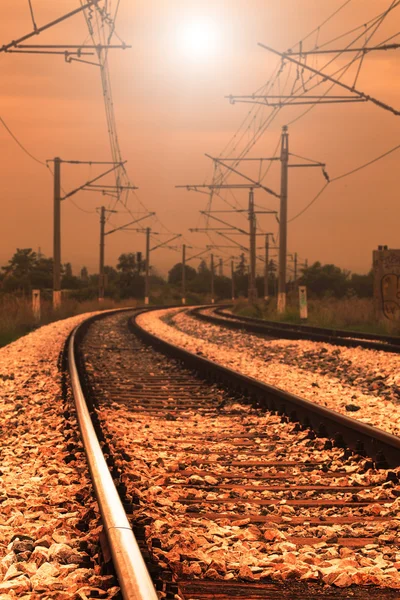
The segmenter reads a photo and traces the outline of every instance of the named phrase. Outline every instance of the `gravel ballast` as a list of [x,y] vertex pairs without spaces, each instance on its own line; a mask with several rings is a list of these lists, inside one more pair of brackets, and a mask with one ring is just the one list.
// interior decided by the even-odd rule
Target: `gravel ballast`
[[90,315],[81,315],[45,326],[0,350],[0,600],[19,598],[30,600],[53,598],[60,600],[84,600],[90,597],[111,598],[117,594],[118,588],[112,585],[112,578],[100,575],[99,554],[99,538],[101,527],[97,505],[93,495],[85,458],[80,442],[73,406],[63,397],[62,378],[58,363],[63,344],[72,329]]
[[[397,468],[388,481],[388,471],[370,469],[368,460],[355,456],[345,456],[340,448],[326,449],[324,439],[313,439],[276,415],[244,404],[217,386],[191,381],[177,362],[164,357],[148,347],[139,345],[127,334],[126,317],[116,315],[103,322],[94,323],[83,347],[89,379],[98,400],[97,414],[128,495],[134,499],[134,521],[145,529],[145,538],[151,555],[161,567],[169,569],[177,580],[209,579],[224,582],[280,582],[284,586],[296,581],[321,586],[321,596],[329,588],[349,588],[348,594],[338,592],[337,597],[396,598],[396,589],[400,590],[399,514],[400,492]],[[352,586],[367,587],[362,594]]]
[[346,348],[324,343],[301,340],[267,340],[256,335],[233,331],[197,320],[181,309],[168,309],[140,315],[137,322],[144,328],[164,339],[225,366],[329,408],[395,435],[400,435],[400,356],[379,351],[359,348]]

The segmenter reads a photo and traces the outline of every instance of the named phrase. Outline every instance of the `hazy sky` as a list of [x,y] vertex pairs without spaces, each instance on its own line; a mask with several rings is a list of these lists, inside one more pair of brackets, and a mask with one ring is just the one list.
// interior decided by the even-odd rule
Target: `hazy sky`
[[[132,49],[110,51],[110,69],[119,142],[131,181],[140,188],[137,195],[148,209],[156,212],[158,218],[142,222],[153,229],[152,246],[168,238],[167,230],[184,235],[190,257],[211,241],[205,234],[188,232],[190,228],[206,225],[198,211],[206,208],[208,197],[176,188],[175,185],[211,182],[212,164],[203,154],[220,155],[226,146],[234,157],[265,122],[272,109],[262,108],[236,138],[236,148],[229,142],[255,105],[238,103],[232,106],[224,95],[250,95],[265,85],[279,65],[278,59],[257,45],[257,41],[285,52],[322,23],[346,0],[121,0],[116,26],[117,33]],[[99,67],[78,63],[67,64],[62,56],[0,53],[1,82],[0,115],[21,143],[41,162],[56,156],[70,160],[111,160]],[[357,273],[369,271],[373,250],[380,243],[399,249],[399,150],[356,174],[330,184],[318,200],[288,227],[288,250],[311,262],[333,263]],[[278,144],[282,126],[289,122],[290,152],[324,163],[331,179],[369,161],[399,144],[400,117],[369,103],[318,105],[300,118],[307,106],[283,108],[253,147],[247,157],[272,157]],[[0,124],[1,163],[0,172],[2,206],[0,265],[4,265],[18,247],[40,249],[48,256],[52,256],[52,177],[47,169],[25,154]],[[62,204],[62,262],[72,262],[75,273],[84,264],[94,273],[98,268],[99,219],[95,209],[111,199],[91,192],[81,192]],[[358,75],[356,88],[400,110],[400,50],[367,53]],[[319,46],[366,22],[390,6],[390,0],[352,0],[332,19],[304,42],[304,51]],[[289,171],[288,219],[305,207],[326,182],[319,168],[295,169]],[[0,46],[33,30],[28,0],[3,0],[0,27]],[[89,35],[82,13],[34,38],[29,43],[81,44]],[[114,266],[120,253],[145,249],[144,234],[120,231],[106,238],[106,263]],[[38,27],[80,6],[78,0],[31,0]],[[62,165],[62,185],[67,192],[100,173],[99,167]],[[377,45],[400,31],[400,6],[389,14],[367,45]],[[290,92],[293,85],[302,86],[300,73],[286,65],[271,93]],[[152,264],[164,274],[180,259],[180,252],[160,248],[152,256]],[[213,210],[230,209],[230,205],[246,207],[246,192],[226,193],[225,199],[213,200]],[[278,200],[258,189],[254,198],[261,209],[278,210]],[[273,215],[258,215],[258,231],[277,233],[277,222]],[[279,192],[279,163],[274,163],[263,183]],[[247,230],[248,223],[244,214],[219,216]],[[132,218],[122,210],[110,220],[109,228],[127,223]],[[309,64],[321,69],[331,56],[308,57]],[[257,179],[258,165],[241,163],[240,170]],[[331,43],[327,48],[342,48],[361,31]],[[359,62],[343,76],[343,82],[353,85]],[[326,70],[331,73],[343,66],[350,58],[348,54]],[[214,250],[215,255],[227,258],[240,250]],[[128,204],[135,214],[140,205],[133,197]],[[234,237],[237,242],[248,245],[247,238]],[[222,243],[219,235],[211,234],[214,243]],[[342,94],[341,88],[334,88],[330,94]],[[326,84],[312,92],[327,91]],[[112,12],[118,2],[108,2]],[[356,46],[364,45],[364,33]]]

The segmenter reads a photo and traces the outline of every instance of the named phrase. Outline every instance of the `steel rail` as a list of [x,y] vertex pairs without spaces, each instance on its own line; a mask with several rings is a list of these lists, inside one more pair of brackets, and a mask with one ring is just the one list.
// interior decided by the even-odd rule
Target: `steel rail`
[[344,330],[339,328],[321,327],[304,324],[299,324],[283,322],[270,321],[253,317],[240,316],[227,312],[225,310],[233,305],[222,305],[214,308],[216,313],[227,318],[236,318],[250,322],[264,323],[270,325],[290,329],[300,329],[298,330],[314,333],[319,333],[327,335],[348,338],[357,338],[364,340],[378,341],[387,344],[392,344],[400,346],[400,336],[392,336],[384,334],[376,334],[356,331],[354,330]]
[[286,323],[282,323],[249,317],[244,317],[226,313],[222,308],[227,308],[227,304],[223,307],[215,308],[215,315],[221,315],[221,317],[201,314],[203,307],[192,309],[191,314],[197,318],[226,328],[245,330],[253,333],[257,333],[290,339],[306,339],[314,341],[349,347],[360,347],[388,352],[400,353],[400,338],[388,336],[375,336],[372,334],[365,334],[352,331],[326,329],[322,328],[303,325],[297,325]]
[[167,342],[147,331],[137,323],[138,312],[129,322],[131,329],[143,340],[164,353],[179,360],[206,378],[218,382],[245,395],[256,405],[287,415],[291,420],[299,422],[315,431],[319,436],[334,439],[337,446],[348,447],[359,453],[365,453],[373,459],[379,467],[398,467],[400,463],[400,438],[381,430],[300,397],[296,395],[242,374]]
[[[157,600],[158,597],[117,491],[95,432],[80,382],[75,358],[76,352],[76,335],[81,327],[93,319],[93,317],[85,321],[74,330],[70,339],[68,351],[68,358],[71,381],[79,426],[93,484],[114,564],[123,598],[127,600]],[[106,311],[102,316],[117,311]]]

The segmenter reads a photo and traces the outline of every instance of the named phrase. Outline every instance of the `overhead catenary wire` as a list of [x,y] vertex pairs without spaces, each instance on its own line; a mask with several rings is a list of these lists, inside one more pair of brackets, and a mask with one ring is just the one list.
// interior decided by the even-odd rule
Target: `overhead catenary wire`
[[[400,0],[393,0],[387,9],[374,17],[368,22],[367,27],[364,25],[357,28],[355,30],[363,29],[362,33],[349,43],[347,47],[351,47],[361,37],[365,36],[364,43],[364,48],[368,42],[376,33],[384,20],[389,13],[400,4]],[[338,180],[348,176],[355,172],[360,170],[383,158],[398,149],[397,145],[396,147],[368,162],[331,180],[332,181]],[[362,51],[360,53],[338,69],[335,74],[339,73],[339,80],[345,75],[353,64],[358,61],[362,62],[364,54]],[[329,184],[329,180],[308,205],[299,213],[293,217],[288,221],[292,221],[297,218],[307,210],[322,194]],[[247,148],[251,148],[256,141],[256,133],[254,133],[253,140],[247,140],[246,144]],[[312,106],[305,111],[290,122],[290,123],[298,120],[315,107]],[[308,87],[314,76],[314,74],[306,79],[305,85]],[[330,64],[340,56],[338,53],[334,58],[329,61],[326,66]],[[362,64],[358,64],[356,80],[361,69]],[[272,113],[272,119],[268,118],[269,123],[273,121],[277,115]],[[319,86],[324,82],[318,81],[311,89]],[[342,9],[350,3],[346,2],[339,8]],[[301,94],[305,93],[304,84],[302,84]],[[325,93],[325,95],[334,87],[334,83]],[[234,135],[237,139],[238,132]],[[320,31],[317,27],[314,31]],[[397,36],[397,33],[389,39]],[[245,154],[246,150],[244,150],[242,156]],[[272,165],[268,165],[268,172],[270,167]],[[282,71],[282,64],[279,70]],[[247,114],[250,115],[251,111]]]
[[[368,22],[371,28],[376,25],[376,28],[369,37],[364,40],[364,47],[376,32],[389,12],[395,8],[400,4],[400,0],[393,0],[391,6],[382,13],[372,19]],[[363,55],[362,51],[355,56],[345,65],[336,70],[331,76],[335,76],[342,71],[341,75],[338,77],[338,81],[340,81],[352,64],[356,62]],[[314,109],[319,103],[317,100],[316,102],[303,111],[300,115],[298,115],[290,121],[289,120],[288,125],[292,125]],[[364,35],[369,30],[367,29],[358,36],[358,37],[347,45],[346,49],[350,47]],[[333,83],[322,95],[322,97],[326,97],[330,91],[337,85]],[[342,54],[341,52],[327,62],[323,68],[328,66]],[[308,89],[308,92],[321,85],[325,81],[317,81],[312,87]],[[307,81],[311,81],[317,74],[312,74]],[[291,105],[290,100],[284,104],[287,105]]]
[[[4,127],[17,144],[23,151],[26,154],[34,161],[39,164],[47,168],[51,176],[53,176],[53,173],[50,167],[46,162],[42,161],[36,157],[30,152],[24,146],[18,139],[11,130],[2,117],[0,117],[0,121]],[[84,209],[78,205],[70,198],[72,204],[79,210],[92,215],[96,211],[91,211]],[[65,193],[64,189],[63,191],[64,195]]]
[[30,152],[26,149],[26,148],[19,140],[11,130],[2,117],[0,117],[0,121],[9,134],[23,151],[28,156],[37,163],[43,166],[47,167],[46,162],[42,161],[36,157]]
[[38,28],[36,23],[35,20],[32,4],[31,0],[28,0],[29,7],[32,20],[33,27],[36,32]]
[[[108,54],[107,50],[98,50],[98,56],[100,67],[103,94],[110,148],[114,162],[121,162],[121,152],[114,110],[110,72],[108,62]],[[120,6],[120,0],[117,0],[113,16],[111,14],[113,10],[110,2],[106,2],[104,10],[97,6],[93,10],[85,11],[84,15],[88,30],[95,45],[99,39],[103,46],[109,44],[114,34],[120,40],[115,28],[116,24],[116,20]],[[110,205],[113,210],[120,202],[133,218],[135,214],[129,205],[130,198],[134,198],[140,207],[149,213],[149,218],[157,223],[169,233],[173,233],[161,221],[157,216],[150,216],[150,212],[136,191],[127,190],[123,199],[119,193]],[[116,184],[123,180],[130,187],[131,181],[124,165],[116,175]],[[107,218],[109,219],[110,213]]]
[[326,183],[306,206],[299,212],[288,220],[288,224],[293,221],[305,213],[318,199],[330,184],[345,178],[357,172],[362,170],[375,163],[381,160],[387,156],[400,149],[400,143],[389,150],[385,152],[371,160],[357,167],[330,179],[330,182]]
[[310,32],[299,41],[296,45],[296,46],[305,41],[315,33],[319,33],[321,28],[337,15],[340,12],[349,4],[350,4],[352,0],[345,0],[345,2],[330,15],[319,25]]

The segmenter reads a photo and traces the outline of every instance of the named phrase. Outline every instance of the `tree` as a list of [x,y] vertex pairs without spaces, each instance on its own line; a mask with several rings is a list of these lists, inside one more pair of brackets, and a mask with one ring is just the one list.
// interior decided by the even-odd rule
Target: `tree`
[[238,276],[242,276],[246,275],[247,271],[247,267],[245,254],[243,252],[240,257],[240,261],[239,262],[236,266],[235,272]]
[[83,282],[87,283],[89,279],[89,277],[88,270],[86,266],[83,266],[81,269],[80,273],[80,277]]
[[134,273],[136,270],[136,255],[133,253],[124,253],[119,256],[117,265],[116,269],[122,273]]
[[64,267],[64,275],[67,277],[71,277],[73,276],[72,267],[71,263],[68,262],[63,265]]
[[354,290],[355,294],[360,298],[373,296],[373,271],[371,270],[368,274],[362,275],[356,274],[352,274],[349,282],[349,286],[350,290]]
[[117,270],[120,271],[119,279],[120,297],[123,298],[130,298],[132,297],[139,298],[144,296],[144,279],[138,272],[138,265],[136,259],[136,255],[133,253],[124,253],[119,256],[117,266]]
[[39,289],[48,289],[52,288],[53,282],[53,259],[42,256],[37,260],[34,270],[31,275],[31,282],[32,288]]
[[229,298],[231,297],[231,279],[225,276],[215,276],[214,287],[216,297],[220,299]]
[[332,264],[323,265],[319,262],[316,262],[308,268],[303,269],[303,273],[299,280],[299,284],[307,286],[309,291],[320,297],[326,295],[333,295],[336,297],[342,297],[346,294],[350,272],[342,269]]
[[202,258],[198,267],[198,274],[204,274],[208,272],[210,272],[210,270],[207,265],[206,261],[203,259]]
[[[168,273],[168,283],[173,284],[179,285],[182,281],[182,277],[183,267],[182,263],[176,263]],[[197,275],[196,271],[192,266],[185,265],[185,274],[186,282],[192,281]]]
[[235,277],[235,290],[237,295],[246,296],[248,292],[248,270],[246,262],[246,258],[243,252],[240,257],[240,262],[236,265],[234,277]]
[[7,292],[11,292],[18,291],[28,293],[32,288],[32,277],[37,261],[37,254],[30,248],[20,249],[18,247],[12,258],[8,261],[8,265],[2,268],[4,272],[4,275],[2,283],[2,289]]
[[34,269],[36,264],[37,258],[37,254],[30,248],[21,249],[17,248],[16,252],[10,260],[8,265],[2,268],[4,269],[6,275],[13,275],[16,279],[22,278],[29,277]]

